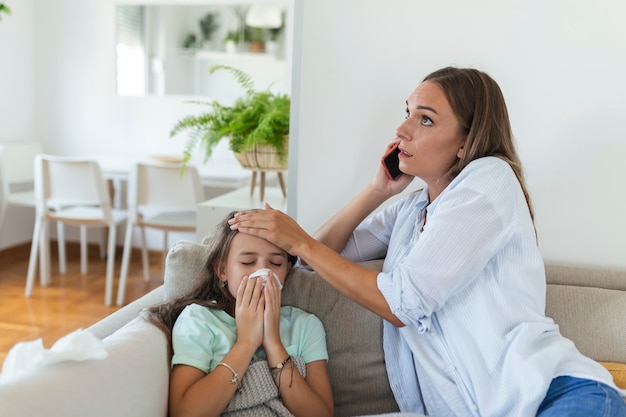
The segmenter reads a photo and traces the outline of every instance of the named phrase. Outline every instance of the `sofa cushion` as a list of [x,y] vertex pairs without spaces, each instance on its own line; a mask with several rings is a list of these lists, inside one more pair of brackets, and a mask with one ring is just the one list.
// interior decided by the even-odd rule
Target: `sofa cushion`
[[[316,315],[323,323],[327,336],[327,345],[329,356],[328,368],[335,402],[335,415],[339,417],[398,411],[390,388],[385,367],[382,345],[382,321],[379,317],[343,296],[313,272],[294,268],[287,278],[283,292],[283,305],[292,305]],[[166,258],[165,285],[165,293],[167,298],[175,297],[190,291],[205,276],[206,246],[188,241],[180,241],[170,250]],[[382,261],[374,261],[363,265],[379,271],[382,266]]]
[[626,303],[626,292],[622,291],[599,288],[549,284],[547,288],[546,315],[552,318],[558,324],[563,335],[573,341],[580,352],[598,361],[626,363],[626,332],[619,329],[624,329],[624,315],[615,313],[623,310]]
[[102,342],[109,356],[105,359],[80,362],[60,362],[22,374],[17,378],[0,383],[0,416],[38,417],[82,417],[86,416],[95,417],[125,416],[142,417],[166,417],[169,374],[169,367],[167,361],[167,350],[164,334],[157,328],[138,317]]
[[[382,345],[382,319],[341,294],[313,272],[294,268],[287,278],[283,292],[283,304],[296,306],[317,316],[323,322],[327,336],[327,345],[329,356],[328,368],[337,416],[351,416],[398,411],[388,380]],[[382,261],[361,264],[367,267],[378,270],[382,267]]]
[[618,387],[622,389],[626,389],[626,364],[609,362],[600,362],[612,375],[615,383]]
[[180,296],[188,293],[199,283],[204,279],[206,271],[206,262],[208,255],[208,246],[189,241],[182,240],[175,243],[169,251],[166,257],[164,277],[164,297],[166,300]]
[[555,264],[546,263],[545,267],[546,273],[546,279],[548,284],[566,285],[584,287],[591,287],[626,291],[626,271],[622,270],[604,268],[576,266]]

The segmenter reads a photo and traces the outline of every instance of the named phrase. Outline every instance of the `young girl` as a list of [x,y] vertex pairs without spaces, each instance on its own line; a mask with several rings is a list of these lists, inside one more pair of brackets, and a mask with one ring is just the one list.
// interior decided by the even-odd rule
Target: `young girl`
[[327,354],[324,329],[318,318],[295,307],[281,307],[281,288],[294,261],[287,253],[266,240],[230,230],[228,222],[233,213],[218,225],[209,243],[206,280],[187,296],[169,301],[148,311],[148,318],[171,334],[172,354],[169,400],[169,416],[216,416],[222,413],[256,415],[329,416],[333,414],[333,400],[326,366]]

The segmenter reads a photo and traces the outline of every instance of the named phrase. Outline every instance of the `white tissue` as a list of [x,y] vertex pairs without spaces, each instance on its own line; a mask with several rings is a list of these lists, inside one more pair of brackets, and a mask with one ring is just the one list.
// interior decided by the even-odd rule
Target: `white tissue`
[[12,347],[4,361],[0,377],[0,381],[14,377],[25,371],[35,370],[52,364],[67,361],[82,361],[96,359],[100,360],[106,358],[108,354],[104,347],[103,342],[90,332],[81,329],[75,331],[61,338],[49,349],[45,349],[41,338],[27,342],[19,342]]
[[251,274],[248,278],[249,279],[260,277],[263,279],[263,285],[264,287],[267,281],[267,277],[271,274],[269,273],[273,274],[273,276],[277,284],[278,288],[282,291],[283,287],[278,277],[272,270],[267,268],[263,268],[256,271]]

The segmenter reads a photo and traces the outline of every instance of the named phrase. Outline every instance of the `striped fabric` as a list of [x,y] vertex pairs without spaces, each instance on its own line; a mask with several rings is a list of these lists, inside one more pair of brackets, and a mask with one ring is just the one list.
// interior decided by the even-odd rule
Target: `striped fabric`
[[406,326],[399,328],[384,322],[384,344],[387,368],[392,389],[401,410],[437,416],[534,416],[553,378],[561,374],[593,379],[612,384],[610,375],[602,366],[580,354],[569,340],[561,336],[557,325],[545,315],[546,286],[543,261],[537,245],[533,226],[520,185],[508,164],[498,158],[488,157],[471,162],[434,202],[428,203],[427,189],[408,196],[372,216],[357,228],[342,254],[355,262],[386,256],[383,270],[378,277],[378,286],[395,314]]

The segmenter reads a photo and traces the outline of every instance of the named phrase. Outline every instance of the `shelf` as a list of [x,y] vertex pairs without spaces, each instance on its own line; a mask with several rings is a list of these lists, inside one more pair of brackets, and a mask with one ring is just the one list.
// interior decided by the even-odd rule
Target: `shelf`
[[195,59],[199,60],[222,61],[262,61],[268,60],[281,62],[285,60],[281,58],[276,57],[276,55],[263,52],[242,52],[232,53],[219,51],[203,50],[198,50],[194,55]]

